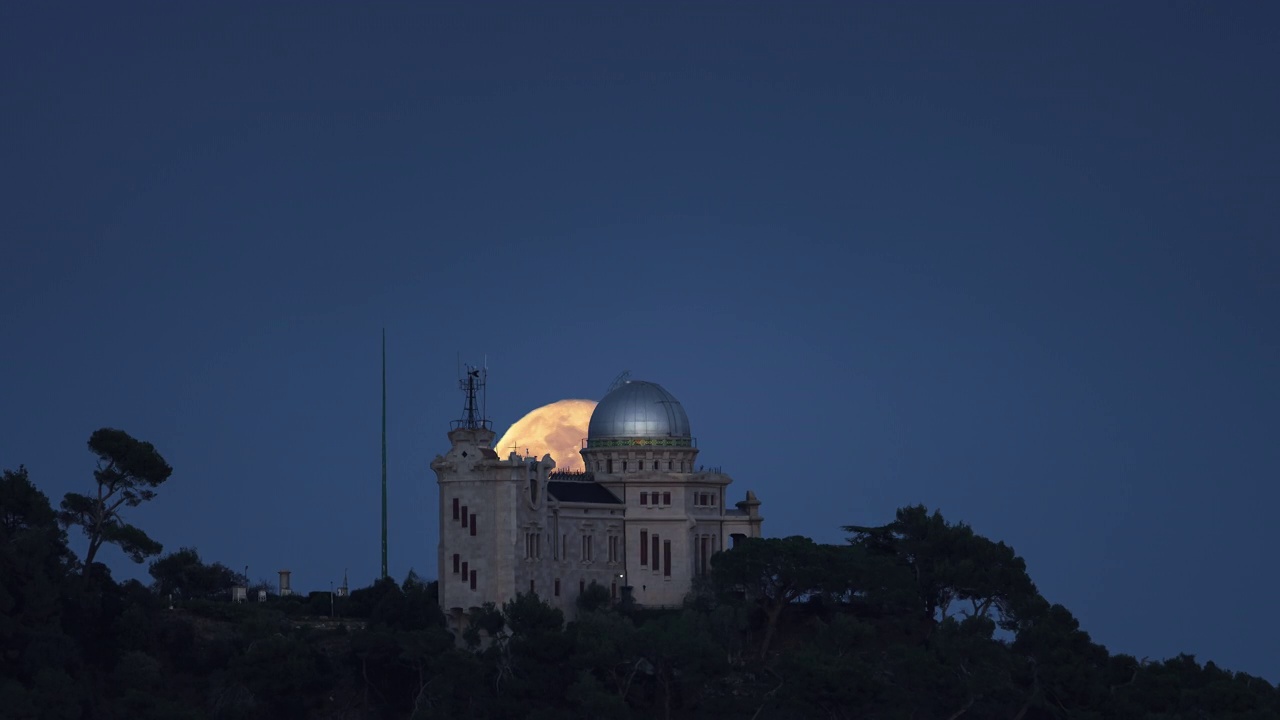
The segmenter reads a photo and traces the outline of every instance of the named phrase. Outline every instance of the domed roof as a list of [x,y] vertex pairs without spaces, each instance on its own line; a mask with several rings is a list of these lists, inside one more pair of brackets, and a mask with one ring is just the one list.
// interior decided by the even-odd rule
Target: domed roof
[[594,410],[589,423],[588,434],[589,446],[591,441],[609,438],[675,438],[686,439],[691,438],[690,424],[685,410],[676,398],[656,383],[632,380],[621,384],[606,395],[598,404]]

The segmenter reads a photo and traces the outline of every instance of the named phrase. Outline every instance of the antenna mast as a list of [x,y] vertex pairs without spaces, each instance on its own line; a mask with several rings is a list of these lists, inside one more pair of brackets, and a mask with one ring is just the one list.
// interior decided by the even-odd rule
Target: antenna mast
[[387,550],[387,460],[386,437],[386,363],[385,340],[385,327],[382,331],[382,479],[382,506],[381,543],[381,576],[384,580],[388,575]]
[[491,429],[491,422],[486,417],[487,394],[485,389],[487,382],[487,368],[466,364],[465,369],[465,377],[459,379],[460,388],[465,396],[465,402],[462,417],[458,420],[451,422],[452,429]]

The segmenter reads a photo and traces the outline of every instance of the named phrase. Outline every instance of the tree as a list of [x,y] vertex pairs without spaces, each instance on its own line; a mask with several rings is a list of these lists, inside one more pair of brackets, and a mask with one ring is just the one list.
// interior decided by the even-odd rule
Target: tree
[[766,656],[783,610],[794,601],[829,588],[847,584],[847,573],[842,570],[847,564],[848,548],[820,545],[807,537],[794,536],[785,538],[747,538],[729,551],[715,554],[712,558],[713,576],[717,585],[724,590],[739,589],[751,601],[758,602],[766,614],[767,623],[760,653],[761,659]]
[[[1000,627],[1015,631],[1021,615],[1037,611],[1039,594],[1026,572],[1025,562],[1008,546],[977,535],[967,524],[949,524],[938,511],[931,513],[921,505],[898,509],[894,522],[881,527],[845,526],[845,530],[856,534],[849,541],[864,548],[871,557],[892,560],[913,579],[916,607],[923,617],[934,622],[948,618],[956,601],[966,601],[970,606],[959,611],[963,616],[989,616],[993,611],[998,615]],[[897,572],[894,584],[905,575]]]
[[88,442],[89,449],[99,458],[94,475],[97,485],[96,497],[67,492],[62,502],[59,519],[64,526],[79,525],[90,540],[82,571],[87,575],[101,546],[105,543],[117,544],[134,562],[140,563],[162,551],[161,544],[148,537],[142,530],[125,522],[120,514],[121,507],[134,507],[154,497],[156,488],[170,477],[172,469],[151,443],[136,440],[121,430],[103,428],[94,432]]
[[210,598],[228,593],[233,585],[244,580],[242,576],[221,563],[206,564],[202,562],[196,549],[184,547],[151,563],[148,571],[155,580],[154,588],[160,596],[165,597],[174,594],[184,598]]
[[[64,633],[61,615],[64,602],[70,593],[69,582],[74,558],[66,545],[66,537],[46,496],[31,483],[24,467],[15,471],[5,470],[0,477],[0,678],[13,679],[31,688],[41,668],[55,673],[45,675],[46,682],[56,680],[75,663],[74,641]],[[5,690],[0,687],[0,707],[17,707],[16,700],[4,705]]]

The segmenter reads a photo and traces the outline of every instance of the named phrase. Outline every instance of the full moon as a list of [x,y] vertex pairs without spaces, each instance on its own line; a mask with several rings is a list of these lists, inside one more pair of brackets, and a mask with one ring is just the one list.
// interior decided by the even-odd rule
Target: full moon
[[511,426],[493,448],[504,459],[511,453],[513,444],[517,453],[539,457],[549,453],[555,461],[557,470],[583,470],[583,462],[579,452],[582,446],[582,439],[586,437],[590,418],[597,403],[591,400],[565,399],[534,409]]

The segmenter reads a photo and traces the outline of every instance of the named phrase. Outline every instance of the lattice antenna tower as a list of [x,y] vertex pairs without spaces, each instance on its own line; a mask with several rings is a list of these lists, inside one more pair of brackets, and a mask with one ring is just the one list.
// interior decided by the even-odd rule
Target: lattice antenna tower
[[486,386],[487,382],[487,367],[483,366],[479,367],[469,364],[463,366],[466,374],[458,381],[465,398],[463,413],[461,418],[451,423],[453,429],[491,429],[491,421],[486,418],[487,400]]

